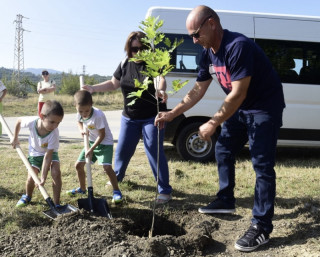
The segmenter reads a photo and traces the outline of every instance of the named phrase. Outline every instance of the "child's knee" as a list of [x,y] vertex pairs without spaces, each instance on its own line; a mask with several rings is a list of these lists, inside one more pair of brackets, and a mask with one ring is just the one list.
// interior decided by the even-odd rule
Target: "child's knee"
[[27,180],[27,184],[32,185],[34,185],[34,181],[32,177],[33,176],[28,175]]
[[85,164],[86,163],[82,162],[77,161],[75,164],[76,171],[77,170],[82,170],[84,168]]
[[61,174],[60,165],[52,165],[51,168],[51,175],[54,182],[58,182],[61,181]]
[[51,174],[52,174],[52,178],[54,181],[61,180],[61,173],[60,169],[52,169]]
[[[34,184],[34,181],[31,175],[28,173],[27,179],[27,183],[30,184]],[[32,167],[34,172],[36,175],[37,177],[39,173],[39,170],[37,168],[33,167]]]
[[104,165],[103,168],[104,166],[104,170],[106,174],[110,174],[110,172],[114,172],[111,165]]

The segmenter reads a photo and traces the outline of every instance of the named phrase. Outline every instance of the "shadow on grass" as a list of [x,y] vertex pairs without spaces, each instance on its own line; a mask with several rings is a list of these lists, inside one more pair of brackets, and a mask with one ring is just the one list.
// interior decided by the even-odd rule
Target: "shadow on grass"
[[7,189],[1,186],[0,187],[0,198],[15,199],[19,199],[19,198],[21,195],[17,193],[13,193]]
[[274,220],[282,220],[289,219],[287,220],[293,219],[305,214],[309,215],[314,216],[319,223],[320,221],[320,200],[312,200],[309,198],[294,198],[290,199],[282,198],[276,198],[276,205],[278,208],[285,209],[292,209],[292,212],[283,214],[277,214],[277,212],[274,216]]
[[[320,167],[320,148],[308,148],[286,147],[278,147],[276,154],[276,164],[281,165],[287,167]],[[165,145],[164,149],[168,160],[173,161],[178,161],[187,162],[180,157],[176,150],[174,146]],[[245,146],[236,157],[236,161],[246,161],[251,159],[249,148]],[[214,164],[215,166],[215,162],[208,162]]]
[[46,217],[41,211],[36,210],[35,209],[33,213],[26,209],[17,208],[10,214],[12,215],[1,215],[0,218],[0,228],[3,229],[8,225],[12,226],[14,224],[21,229],[26,229],[35,227],[39,227],[51,224],[52,220]]
[[[285,233],[285,236],[279,237],[272,237],[271,239],[272,247],[276,248],[285,245],[293,246],[294,245],[305,245],[308,240],[311,239],[319,240],[320,236],[320,201],[316,201],[305,198],[301,198],[297,199],[288,199],[293,201],[290,203],[296,202],[295,206],[292,206],[293,211],[289,213],[283,214],[276,214],[274,219],[283,222],[281,223],[287,225],[282,229],[288,230],[288,233]],[[286,206],[287,199],[281,199],[277,201],[281,203]]]

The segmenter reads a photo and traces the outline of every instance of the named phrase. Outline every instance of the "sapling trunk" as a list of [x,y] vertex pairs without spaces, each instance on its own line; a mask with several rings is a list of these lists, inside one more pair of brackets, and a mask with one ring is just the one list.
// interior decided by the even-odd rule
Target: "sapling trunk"
[[[140,51],[132,58],[128,61],[142,61],[146,63],[146,70],[140,72],[146,76],[146,78],[142,83],[136,79],[134,80],[135,88],[139,89],[128,94],[127,98],[134,98],[131,102],[126,105],[130,106],[135,104],[136,99],[148,100],[142,98],[142,94],[145,90],[154,97],[156,101],[157,115],[159,114],[159,103],[158,94],[161,77],[163,77],[175,67],[170,62],[171,57],[170,53],[182,43],[183,43],[183,39],[173,41],[172,43],[162,32],[157,31],[163,24],[163,20],[159,20],[155,17],[151,16],[145,19],[147,20],[141,22],[142,26],[138,27],[147,35],[142,40],[142,42],[146,47],[148,49]],[[157,168],[156,172],[157,180],[156,191],[153,209],[153,215],[151,228],[149,232],[149,237],[152,237],[154,224],[156,202],[158,195],[159,176],[160,136],[160,129],[158,124],[157,129]],[[173,81],[172,85],[175,92],[181,89],[187,82],[181,83],[178,81]],[[147,90],[150,83],[150,78],[153,78],[155,89],[155,94],[154,96]],[[156,46],[162,42],[164,43],[165,47]]]

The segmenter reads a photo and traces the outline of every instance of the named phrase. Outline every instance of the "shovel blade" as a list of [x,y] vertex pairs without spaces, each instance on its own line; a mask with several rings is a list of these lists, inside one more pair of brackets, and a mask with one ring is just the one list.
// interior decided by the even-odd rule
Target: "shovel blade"
[[88,199],[83,198],[82,199],[78,199],[78,205],[80,209],[84,209],[95,214],[99,216],[106,217],[110,218],[111,220],[112,216],[108,205],[105,199],[94,198],[92,199],[86,198]]
[[42,212],[46,215],[46,216],[52,219],[56,219],[59,215],[61,215],[69,213],[78,211],[79,210],[75,207],[71,205],[67,204],[59,207],[52,207],[48,210]]

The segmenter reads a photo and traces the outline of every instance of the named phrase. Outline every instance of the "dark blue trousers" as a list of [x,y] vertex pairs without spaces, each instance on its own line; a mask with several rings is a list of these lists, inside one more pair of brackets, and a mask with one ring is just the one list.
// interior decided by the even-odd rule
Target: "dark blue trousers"
[[[154,126],[154,117],[152,118],[140,120],[135,120],[122,116],[121,119],[121,124],[118,142],[115,153],[114,168],[118,181],[122,181],[125,175],[126,170],[131,158],[136,150],[136,147],[142,135],[144,144],[144,148],[155,179],[157,179],[157,150],[158,146],[157,141],[157,136],[158,130],[156,126]],[[168,163],[163,149],[164,129],[160,130],[159,157],[159,180],[158,191],[162,194],[171,194],[172,188],[169,183],[169,174]]]
[[272,115],[265,113],[248,114],[238,110],[234,115],[224,122],[221,133],[216,144],[216,158],[218,166],[219,180],[219,190],[216,196],[224,201],[234,207],[235,201],[234,195],[235,179],[235,156],[244,146],[248,141],[253,167],[256,174],[256,179],[254,197],[254,204],[252,212],[252,223],[260,225],[267,233],[271,233],[273,229],[272,220],[274,213],[274,204],[276,188],[276,175],[274,170],[276,146],[279,130],[282,125],[282,111],[277,115]]

